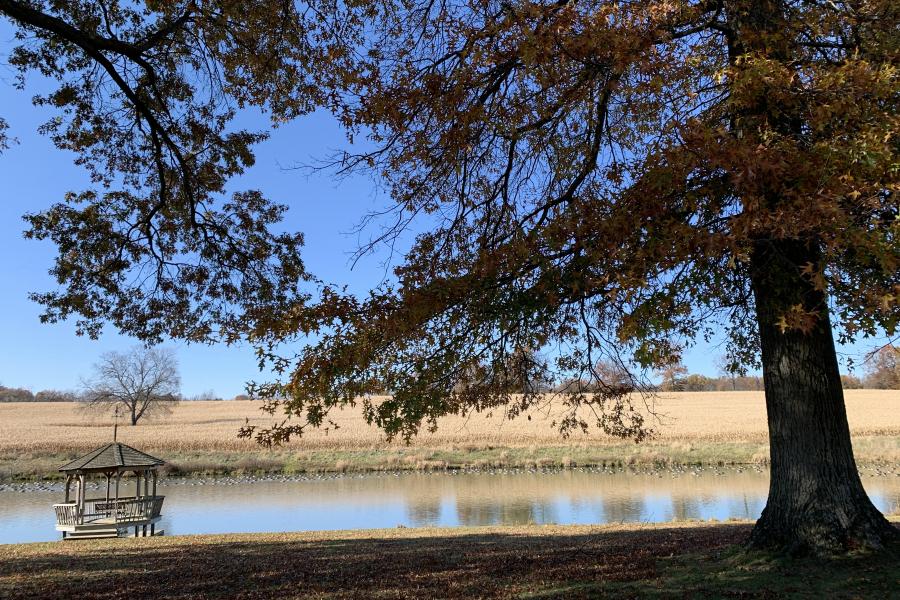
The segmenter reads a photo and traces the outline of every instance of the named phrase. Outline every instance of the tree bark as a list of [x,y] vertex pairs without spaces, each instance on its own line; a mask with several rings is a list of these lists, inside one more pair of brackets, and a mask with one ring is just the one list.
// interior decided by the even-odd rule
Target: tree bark
[[[854,458],[825,292],[816,288],[801,272],[803,265],[820,263],[818,249],[798,240],[757,241],[751,259],[751,272],[760,337],[771,456],[771,477],[767,504],[750,537],[751,546],[780,549],[795,553],[833,554],[861,546],[878,548],[899,537],[898,532],[873,505],[862,486]],[[819,316],[810,331],[782,328],[778,322],[789,308],[798,305]]]

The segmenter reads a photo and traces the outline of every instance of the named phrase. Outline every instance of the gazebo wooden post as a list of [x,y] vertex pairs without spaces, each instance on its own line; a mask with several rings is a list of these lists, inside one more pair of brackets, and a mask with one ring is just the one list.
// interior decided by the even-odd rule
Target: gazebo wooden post
[[[67,472],[65,482],[65,496],[64,503],[69,505],[70,501],[70,487],[72,476]],[[65,540],[67,532],[62,530],[62,539]]]
[[[152,471],[152,480],[153,478],[152,487],[152,495],[155,499],[157,495],[157,486],[158,474],[155,468]],[[150,526],[150,533],[151,537],[155,535],[155,522],[152,522]]]
[[118,522],[119,508],[119,492],[121,476],[121,472],[118,468],[116,471],[115,498],[114,513],[114,522],[117,523]]
[[[140,508],[141,492],[141,478],[142,472],[138,470],[134,470],[133,472],[135,476],[135,501]],[[134,531],[134,537],[138,537],[139,535],[140,526],[135,524]]]
[[106,489],[105,504],[107,514],[110,510],[110,506],[111,484],[112,472],[105,472],[104,474],[106,478]]
[[84,520],[85,498],[85,483],[86,479],[85,474],[82,473],[78,475],[78,490],[77,511],[79,523],[83,524]]
[[74,511],[76,522],[77,522],[79,517],[80,495],[80,477],[76,474],[74,477],[75,488],[74,493],[74,499],[75,507]]
[[[143,479],[142,477],[143,485],[142,498],[146,500],[149,495],[149,471],[145,470],[143,472]],[[146,538],[147,532],[147,525],[143,523],[142,528],[142,536]],[[142,512],[146,512],[147,506],[146,502],[141,505],[142,509]]]

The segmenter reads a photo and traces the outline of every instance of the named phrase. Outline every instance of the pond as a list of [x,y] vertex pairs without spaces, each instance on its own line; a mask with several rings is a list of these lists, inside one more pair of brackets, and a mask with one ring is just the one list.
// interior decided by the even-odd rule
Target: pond
[[[659,522],[687,519],[755,519],[766,503],[768,471],[757,468],[696,468],[649,471],[606,469],[460,471],[425,473],[388,473],[274,478],[172,479],[164,481],[159,492],[166,496],[161,526],[167,535],[242,532],[267,532],[361,528],[535,524],[591,524],[629,522]],[[0,487],[0,544],[57,540],[51,504],[62,501],[61,484],[8,484]],[[877,508],[887,513],[900,511],[900,468],[873,468],[862,471],[863,482]]]

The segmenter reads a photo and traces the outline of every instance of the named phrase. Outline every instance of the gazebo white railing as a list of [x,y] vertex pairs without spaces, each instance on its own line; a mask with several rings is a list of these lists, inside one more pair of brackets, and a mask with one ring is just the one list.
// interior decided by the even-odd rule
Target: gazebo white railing
[[160,517],[164,496],[153,496],[149,497],[128,497],[109,500],[105,498],[97,498],[85,499],[83,512],[79,511],[78,503],[73,502],[54,505],[57,525],[66,525],[73,526],[93,523],[122,524],[130,525],[136,522],[149,521]]

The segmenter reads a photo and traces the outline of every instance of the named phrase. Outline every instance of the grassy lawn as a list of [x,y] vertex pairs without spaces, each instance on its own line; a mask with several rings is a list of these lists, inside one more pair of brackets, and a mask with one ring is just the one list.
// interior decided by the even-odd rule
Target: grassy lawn
[[878,557],[862,554],[832,561],[786,559],[742,551],[740,544],[750,529],[749,523],[710,524],[677,523],[651,526],[550,526],[371,530],[277,534],[249,534],[90,541],[0,546],[0,597],[9,599],[42,597],[77,598],[410,598],[883,598],[900,597],[900,547]]

